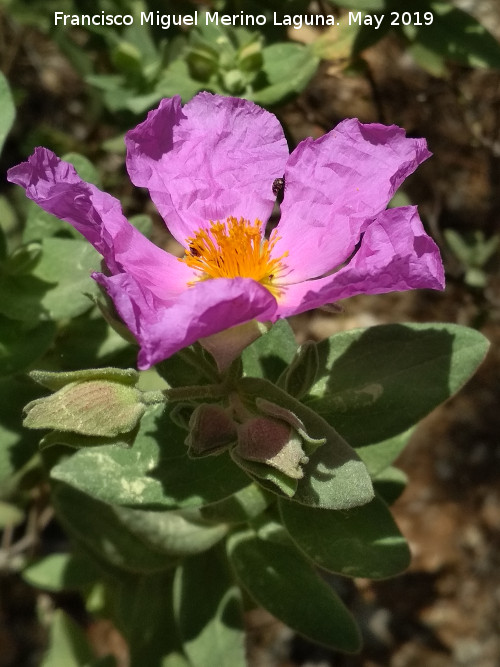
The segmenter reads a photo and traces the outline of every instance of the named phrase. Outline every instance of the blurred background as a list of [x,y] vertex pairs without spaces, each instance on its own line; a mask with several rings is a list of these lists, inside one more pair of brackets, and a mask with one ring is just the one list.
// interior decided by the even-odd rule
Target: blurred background
[[[306,136],[319,137],[346,117],[402,126],[410,137],[425,137],[433,154],[395,196],[394,205],[417,204],[426,228],[440,246],[448,278],[445,293],[421,291],[356,297],[344,303],[342,313],[311,312],[291,321],[299,341],[319,340],[341,330],[392,322],[455,322],[481,330],[493,343],[487,360],[466,388],[422,422],[397,464],[410,480],[392,508],[413,552],[411,570],[396,579],[378,582],[344,580],[336,584],[363,628],[366,646],[360,656],[346,656],[310,645],[261,611],[248,616],[250,664],[255,666],[426,667],[494,667],[500,664],[500,147],[500,5],[497,0],[417,0],[271,1],[162,2],[154,0],[0,0],[0,160],[2,174],[41,144],[73,160],[82,175],[120,199],[126,215],[161,246],[176,250],[150,200],[130,185],[124,166],[123,135],[163,98],[179,94],[185,103],[200,90],[249,98],[273,111],[283,123],[291,149]],[[20,430],[20,409],[31,396],[19,376],[45,354],[53,368],[71,369],[96,356],[92,336],[101,336],[90,302],[53,316],[57,326],[41,328],[29,320],[40,299],[46,307],[66,297],[57,288],[34,293],[34,280],[49,280],[37,264],[42,239],[62,240],[72,233],[53,218],[30,207],[23,194],[3,179],[0,183],[0,223],[4,236],[0,285],[0,529],[0,667],[68,665],[46,655],[54,609],[64,609],[84,629],[98,656],[113,653],[117,665],[127,665],[127,649],[118,632],[75,593],[52,592],[28,585],[23,570],[34,558],[58,550],[66,539],[56,522],[37,470],[37,437]],[[264,26],[182,26],[139,25],[140,11],[154,15],[201,16],[205,10],[267,17]],[[54,13],[135,16],[134,25],[55,26]],[[34,349],[12,367],[2,347],[5,338],[34,331]],[[349,12],[387,16],[381,27],[348,23]],[[98,353],[103,364],[120,356],[119,345],[104,339]],[[305,17],[302,26],[273,25],[273,14]],[[54,269],[53,283],[71,270],[71,263]],[[333,15],[339,26],[321,25]]]

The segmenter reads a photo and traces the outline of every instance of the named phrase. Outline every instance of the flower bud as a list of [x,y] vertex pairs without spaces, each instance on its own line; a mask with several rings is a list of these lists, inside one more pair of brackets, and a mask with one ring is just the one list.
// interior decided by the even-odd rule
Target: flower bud
[[109,368],[58,373],[39,371],[31,372],[31,378],[56,392],[51,395],[35,400],[26,405],[24,423],[26,427],[37,429],[51,429],[57,432],[64,432],[86,436],[111,438],[132,432],[138,424],[151,398],[135,387],[139,377],[137,371]]
[[238,441],[234,451],[240,459],[262,463],[272,467],[278,470],[293,479],[299,479],[303,477],[301,465],[307,463],[308,460],[302,448],[301,439],[291,426],[284,422],[270,417],[255,417],[238,426]]
[[69,383],[52,395],[32,401],[25,408],[24,426],[40,430],[44,428],[93,436],[112,437],[131,431],[137,424],[145,412],[146,406],[141,400],[141,392],[134,387],[104,380],[85,381]]
[[237,436],[237,432],[236,425],[227,410],[216,404],[201,404],[196,408],[191,416],[189,423],[189,433],[185,441],[188,448],[189,455],[194,458],[208,455],[219,454],[230,445],[236,442]]

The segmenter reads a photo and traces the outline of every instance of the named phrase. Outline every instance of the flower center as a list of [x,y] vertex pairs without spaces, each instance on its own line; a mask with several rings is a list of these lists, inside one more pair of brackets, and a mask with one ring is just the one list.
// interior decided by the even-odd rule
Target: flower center
[[271,258],[271,252],[279,238],[273,232],[269,240],[261,237],[262,222],[257,220],[253,223],[242,218],[228,217],[225,222],[211,222],[210,229],[201,229],[193,236],[186,240],[187,247],[185,256],[180,260],[201,273],[198,280],[214,278],[232,278],[239,277],[250,278],[262,284],[277,298],[283,291],[276,287],[275,281],[286,268],[282,261],[288,254],[287,251],[277,258]]

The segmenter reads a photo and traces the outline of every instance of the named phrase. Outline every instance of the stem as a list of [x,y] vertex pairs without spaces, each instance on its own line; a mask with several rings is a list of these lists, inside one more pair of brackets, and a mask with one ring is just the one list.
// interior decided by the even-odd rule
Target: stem
[[163,396],[163,401],[172,402],[201,399],[211,399],[226,396],[228,392],[225,382],[220,384],[202,385],[197,385],[165,389],[161,392]]
[[186,348],[178,352],[184,361],[204,373],[206,377],[217,381],[206,385],[191,385],[179,387],[171,387],[167,389],[143,392],[141,399],[145,405],[157,405],[162,403],[195,400],[215,399],[227,396],[235,387],[237,381],[242,377],[242,363],[240,358],[235,360],[222,378],[206,359],[191,349]]
[[154,391],[143,391],[141,395],[141,402],[146,405],[151,406],[157,405],[165,403],[165,398],[164,391],[160,390]]

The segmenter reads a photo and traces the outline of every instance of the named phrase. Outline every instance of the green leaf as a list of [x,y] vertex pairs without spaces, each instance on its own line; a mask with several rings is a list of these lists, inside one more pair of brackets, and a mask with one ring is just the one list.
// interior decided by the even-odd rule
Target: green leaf
[[405,432],[383,441],[377,443],[356,448],[356,451],[365,464],[372,478],[377,476],[390,466],[396,459],[406,446],[415,428],[410,428]]
[[133,77],[139,75],[140,77],[142,61],[141,60],[141,53],[134,45],[122,39],[113,49],[110,54],[112,62],[116,69],[122,71],[128,76]]
[[129,218],[129,222],[145,236],[150,239],[153,231],[153,222],[151,216],[146,214],[137,214]]
[[410,554],[408,546],[401,534],[389,510],[381,500],[374,498],[370,503],[345,511],[326,511],[299,505],[292,502],[280,500],[280,510],[283,523],[296,545],[319,567],[346,576],[378,579],[393,576],[405,570],[410,562]]
[[132,387],[136,385],[139,379],[139,372],[132,368],[124,369],[110,367],[104,368],[88,369],[73,371],[64,371],[60,372],[35,370],[30,373],[30,377],[39,384],[54,391],[61,389],[71,383],[87,381],[93,381],[104,380],[121,384]]
[[244,523],[259,516],[269,505],[274,496],[267,494],[260,488],[258,484],[251,484],[228,498],[213,504],[201,508],[201,514],[203,518],[213,522],[236,523]]
[[41,303],[44,297],[51,287],[51,285],[30,275],[12,275],[2,272],[0,275],[0,313],[14,320],[21,320],[26,322],[33,326],[41,320],[48,318]]
[[157,364],[156,369],[160,376],[172,387],[179,387],[203,384],[210,380],[217,382],[220,378],[213,359],[210,355],[203,350],[199,344],[182,349],[177,353]]
[[487,339],[477,331],[455,324],[407,324],[403,325],[384,325],[337,334],[318,345],[320,360],[319,379],[303,402],[331,424],[353,446],[367,445],[391,438],[408,429],[459,389],[473,374],[484,358],[489,345]]
[[[0,223],[0,265],[4,264],[7,257],[7,237],[5,228],[4,224],[3,227],[1,222]],[[3,202],[0,198],[0,221],[2,220],[2,206]]]
[[448,3],[444,2],[423,3],[419,0],[415,0],[410,7],[404,8],[418,10],[421,14],[426,11],[432,11],[434,19],[431,25],[409,26],[403,29],[412,40],[424,47],[441,55],[449,60],[471,67],[500,68],[500,45],[490,32],[472,16]]
[[7,526],[15,526],[21,524],[25,519],[25,512],[24,512],[13,504],[1,501],[0,502],[0,530],[2,530]]
[[278,379],[277,383],[279,387],[299,400],[310,391],[317,378],[319,360],[316,343],[312,341],[307,341],[299,347],[290,364]]
[[[16,246],[19,232],[17,215],[13,206],[7,197],[3,195],[0,195],[0,265],[4,264],[8,254],[9,248]],[[5,270],[3,266],[1,270]]]
[[432,76],[439,78],[444,78],[448,71],[445,61],[442,55],[418,42],[413,42],[408,48],[408,52],[417,65],[419,66]]
[[245,667],[245,640],[241,596],[240,590],[235,584],[228,570],[227,562],[218,551],[214,550],[196,557],[186,559],[182,565],[178,567],[174,582],[174,611],[185,651],[193,667]]
[[61,610],[56,610],[51,623],[49,647],[41,663],[41,667],[78,667],[89,664],[93,658],[92,653],[86,639],[84,631],[68,616]]
[[101,577],[101,573],[92,560],[80,554],[57,553],[49,555],[26,567],[22,573],[23,579],[36,588],[56,592],[67,590],[79,590],[92,584]]
[[183,656],[181,643],[179,639],[172,608],[172,590],[173,572],[169,571],[145,576],[122,577],[115,590],[115,610],[118,629],[125,635],[130,651],[130,665],[153,667],[191,667]]
[[286,320],[282,319],[277,321],[267,333],[260,337],[243,351],[242,356],[244,375],[256,377],[265,377],[273,381],[277,381],[279,376],[293,360],[298,347],[292,329]]
[[65,482],[104,502],[145,509],[174,509],[200,506],[212,503],[227,497],[248,485],[249,479],[231,460],[227,454],[195,460],[189,459],[184,441],[187,434],[171,421],[167,409],[162,413],[162,408],[154,408],[144,416],[134,446],[130,449],[123,449],[112,446],[106,446],[80,450],[54,467],[51,473],[52,477]]
[[99,172],[89,159],[83,155],[75,152],[64,153],[62,157],[63,160],[73,165],[81,179],[86,182],[93,184],[99,187],[101,186],[101,180]]
[[101,257],[87,241],[57,238],[47,238],[42,241],[43,252],[40,261],[33,271],[33,277],[56,285],[47,292],[42,299],[41,304],[48,318],[55,320],[70,318],[77,316],[88,310],[93,306],[87,294],[98,294],[97,284],[91,279],[90,274],[94,271],[100,271]]
[[112,437],[90,435],[86,435],[64,431],[53,430],[41,438],[39,445],[40,452],[56,445],[63,445],[75,449],[94,447],[99,447],[109,445],[131,448],[134,443],[138,429],[137,427],[126,433],[119,433]]
[[42,252],[39,260],[28,275],[0,275],[0,312],[10,318],[31,322],[39,320],[57,320],[75,317],[90,309],[93,305],[87,294],[98,294],[98,286],[90,277],[91,272],[100,270],[100,257],[88,242],[75,239],[51,238],[43,238],[42,243]]
[[233,448],[230,452],[232,459],[253,479],[267,489],[275,493],[282,494],[288,497],[293,497],[297,490],[298,484],[297,479],[289,477],[287,474],[269,465],[255,461],[251,461],[240,456],[236,448]]
[[21,321],[12,320],[0,315],[0,376],[4,376],[22,372],[48,349],[54,337],[56,330],[55,325],[50,322],[43,322],[34,327]]
[[15,116],[15,109],[8,82],[4,75],[0,71],[0,154],[1,152],[7,136],[13,124]]
[[129,343],[111,328],[96,308],[86,313],[66,323],[57,340],[57,347],[49,352],[49,356],[45,358],[48,367],[59,368],[62,360],[65,369],[81,369],[103,364],[107,366],[118,365],[126,367],[136,363],[136,352]]
[[24,243],[27,243],[40,240],[44,238],[53,236],[59,232],[65,232],[72,235],[76,235],[76,230],[72,231],[73,229],[69,224],[53,215],[43,210],[33,201],[27,202],[27,211],[26,222],[23,230],[22,239]]
[[272,614],[296,631],[314,641],[336,649],[348,652],[354,652],[360,649],[361,641],[358,629],[351,615],[335,592],[318,576],[310,562],[303,556],[286,540],[272,541],[268,539],[260,539],[254,531],[248,530],[232,534],[228,540],[228,554],[236,575],[249,594]]
[[22,410],[25,403],[40,395],[40,389],[27,379],[11,377],[0,380],[0,496],[9,494],[17,482],[15,478],[29,461],[37,452],[37,443],[40,435],[22,428]]
[[275,104],[303,90],[317,70],[319,59],[310,48],[297,43],[283,42],[270,45],[262,50],[263,62],[263,70],[267,77],[269,85],[248,95],[248,98],[261,105],[266,106]]
[[405,489],[407,484],[407,476],[403,471],[398,468],[393,466],[389,466],[375,477],[373,481],[376,492],[388,505],[391,505],[398,499]]
[[153,549],[174,557],[181,556],[183,557],[205,552],[224,537],[228,530],[228,526],[222,523],[214,524],[203,519],[200,510],[194,508],[180,511],[152,511],[115,507],[114,511],[124,525],[142,541]]
[[40,243],[36,242],[32,242],[18,247],[10,254],[2,269],[9,275],[25,275],[29,273],[37,263],[39,260],[42,250]]
[[161,97],[170,97],[176,94],[180,95],[183,103],[188,102],[195,94],[206,87],[203,82],[194,80],[191,76],[187,62],[182,58],[178,58],[169,65],[158,82],[156,88],[157,94]]
[[58,519],[72,538],[87,552],[96,558],[98,562],[104,561],[128,572],[147,573],[164,570],[173,566],[176,560],[142,542],[125,524],[114,507],[96,500],[85,494],[64,484],[54,484],[52,498]]
[[[244,401],[250,403],[257,397],[264,398],[290,411],[302,422],[309,437],[313,439],[326,439],[325,444],[319,446],[309,457],[309,462],[302,466],[305,477],[298,480],[297,488],[292,500],[314,507],[320,507],[326,509],[346,509],[369,502],[373,497],[373,489],[367,469],[356,453],[326,421],[304,405],[268,381],[254,378],[242,378],[239,382],[239,391]],[[267,490],[276,491],[275,487],[266,485]]]

